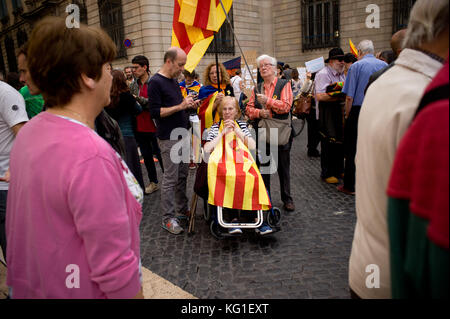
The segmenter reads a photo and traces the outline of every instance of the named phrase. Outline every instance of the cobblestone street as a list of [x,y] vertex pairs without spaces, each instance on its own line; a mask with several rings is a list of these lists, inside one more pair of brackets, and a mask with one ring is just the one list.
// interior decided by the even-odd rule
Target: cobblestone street
[[[296,207],[295,212],[286,212],[282,210],[281,231],[262,238],[250,231],[244,233],[242,237],[216,240],[209,231],[209,227],[203,219],[203,202],[199,198],[194,235],[188,235],[186,231],[180,236],[171,235],[160,227],[161,213],[159,209],[160,190],[147,196],[144,205],[144,215],[141,225],[141,250],[143,266],[199,298],[229,298],[233,299],[262,298],[290,299],[331,298],[349,298],[348,285],[348,264],[355,222],[354,197],[338,192],[333,185],[328,185],[320,180],[320,158],[307,158],[306,151],[306,128],[294,141],[291,157],[291,188]],[[278,176],[271,178],[273,205],[282,208],[279,190]],[[190,170],[188,186],[188,194],[191,199],[195,170]],[[158,165],[158,178],[162,181],[162,174]]]

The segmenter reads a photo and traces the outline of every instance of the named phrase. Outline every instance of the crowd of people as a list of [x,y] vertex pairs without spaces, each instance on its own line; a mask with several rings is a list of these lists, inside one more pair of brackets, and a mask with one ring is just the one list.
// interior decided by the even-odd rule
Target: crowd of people
[[[320,158],[322,181],[328,184],[337,184],[337,191],[355,196],[357,218],[349,265],[349,284],[352,298],[448,297],[448,187],[448,143],[449,5],[447,0],[418,0],[411,11],[409,25],[392,36],[390,51],[376,52],[370,39],[359,42],[356,56],[337,47],[330,50],[324,68],[301,79],[298,70],[278,63],[275,57],[261,55],[256,62],[261,81],[251,91],[245,90],[240,70],[230,77],[222,63],[211,63],[205,69],[202,85],[197,73],[183,70],[188,56],[181,48],[172,47],[165,53],[162,67],[152,76],[147,56],[137,55],[125,69],[112,69],[117,48],[103,30],[83,25],[78,29],[66,29],[64,18],[48,17],[36,24],[29,41],[18,53],[19,75],[9,75],[0,85],[0,244],[8,265],[7,284],[12,298],[142,298],[139,225],[145,196],[160,190],[161,227],[173,235],[183,234],[182,220],[191,216],[186,188],[189,167],[201,169],[196,156],[184,154],[180,143],[192,150],[193,123],[201,123],[199,145],[210,154],[228,132],[233,132],[249,150],[256,150],[255,159],[267,192],[271,193],[271,174],[278,173],[281,199],[285,211],[296,211],[296,202],[291,193],[290,166],[293,139],[292,126],[293,116],[301,117],[308,122],[307,156]],[[373,264],[379,267],[380,281],[376,290],[367,285],[366,267]],[[67,289],[67,265],[76,265],[79,270],[78,289]],[[302,97],[310,104],[305,114],[292,112]],[[266,222],[255,230],[262,236],[273,231]],[[148,174],[149,185],[144,184],[142,161]],[[240,227],[229,228],[230,234],[242,234]],[[155,163],[160,164],[162,175],[159,179]],[[252,136],[249,127],[255,128],[256,136]],[[267,132],[277,128],[277,136]],[[175,162],[174,154],[184,159]]]

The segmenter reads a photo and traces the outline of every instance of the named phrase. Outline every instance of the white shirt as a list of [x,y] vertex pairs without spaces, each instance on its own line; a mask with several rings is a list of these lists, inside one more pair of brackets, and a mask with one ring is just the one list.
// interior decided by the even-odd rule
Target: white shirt
[[237,100],[239,101],[241,93],[240,84],[242,80],[242,79],[238,74],[231,79],[231,83],[234,91],[234,94]]
[[[386,192],[392,166],[398,144],[409,126],[425,89],[442,66],[440,62],[417,50],[404,49],[391,69],[387,71],[369,87],[362,106],[359,118],[356,163],[356,211],[357,219],[349,266],[349,281],[350,287],[360,298],[391,298],[391,289],[389,248],[389,241],[387,221],[387,197]],[[373,271],[365,272],[368,265],[374,265],[378,266],[380,278],[380,288],[367,288],[366,279],[370,276],[374,275]]]
[[[0,81],[0,176],[3,176],[9,167],[9,159],[10,153],[15,137],[15,136],[11,128],[18,124],[28,121],[24,99],[20,93],[5,82]],[[0,190],[8,190],[9,183],[0,182]]]

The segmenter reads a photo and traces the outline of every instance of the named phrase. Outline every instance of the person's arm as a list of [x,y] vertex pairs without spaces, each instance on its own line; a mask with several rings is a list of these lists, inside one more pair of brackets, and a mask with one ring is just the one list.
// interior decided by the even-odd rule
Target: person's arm
[[92,157],[73,169],[67,177],[68,181],[67,197],[68,201],[68,206],[73,217],[73,221],[84,248],[85,257],[89,266],[90,273],[81,274],[97,284],[99,289],[109,298],[132,298],[138,296],[141,289],[139,264],[139,259],[133,248],[133,239],[138,240],[139,232],[138,227],[139,217],[128,207],[126,198],[129,191],[126,185],[122,183],[123,178],[122,167],[111,158],[116,155],[107,152],[101,156]]
[[161,107],[160,110],[160,116],[161,118],[168,117],[172,115],[177,112],[190,108],[195,109],[199,106],[200,102],[201,101],[194,101],[192,96],[187,96],[182,102],[181,104],[175,106],[169,107]]
[[345,118],[346,120],[349,116],[353,102],[353,98],[349,96],[346,96],[345,105]]
[[19,131],[26,123],[27,122],[20,122],[22,123],[17,124],[12,127],[11,128],[12,132],[13,130],[14,135],[17,135]]
[[[221,131],[223,132],[218,131],[218,134],[215,136],[214,136],[211,131],[210,134],[207,139],[209,140],[204,146],[204,151],[207,153],[212,153],[215,148],[223,136],[231,130],[229,127],[223,127],[225,128]],[[216,125],[215,125],[210,128],[212,129],[216,129]],[[218,126],[217,129],[218,130],[219,130],[219,128]]]
[[248,103],[247,102],[246,110],[246,114],[249,118],[251,120],[259,118],[261,118],[261,109],[255,108],[255,94],[253,90],[252,93],[252,94]]
[[236,135],[240,138],[249,149],[256,149],[256,143],[254,139],[252,138],[250,134],[248,135],[245,134],[240,127],[239,124],[236,124],[235,127],[235,131]]

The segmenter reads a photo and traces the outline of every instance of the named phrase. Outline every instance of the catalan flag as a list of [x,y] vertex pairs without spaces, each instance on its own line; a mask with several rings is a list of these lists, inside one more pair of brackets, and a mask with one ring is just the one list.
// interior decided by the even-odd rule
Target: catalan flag
[[357,58],[358,58],[358,51],[351,40],[350,38],[349,40],[350,50],[353,55]]
[[210,128],[212,124],[219,121],[218,113],[216,112],[215,117],[213,113],[214,103],[219,92],[215,91],[215,93],[211,94],[206,98],[203,101],[197,112],[200,119],[201,125],[201,134],[203,134],[204,130]]
[[[208,167],[208,182],[209,194],[208,203],[212,205],[228,208],[252,211],[253,210],[268,210],[271,206],[270,200],[261,175],[251,154],[241,139],[237,137],[234,132],[228,132],[217,145],[209,158]],[[223,121],[220,127],[221,132],[223,129]]]
[[[198,64],[212,41],[214,37],[214,32],[218,31],[224,22],[226,17],[219,0],[174,0],[174,12],[172,36],[172,46],[179,47],[185,51],[188,57],[185,69],[192,72]],[[229,12],[232,4],[232,0],[222,0],[227,12]]]

